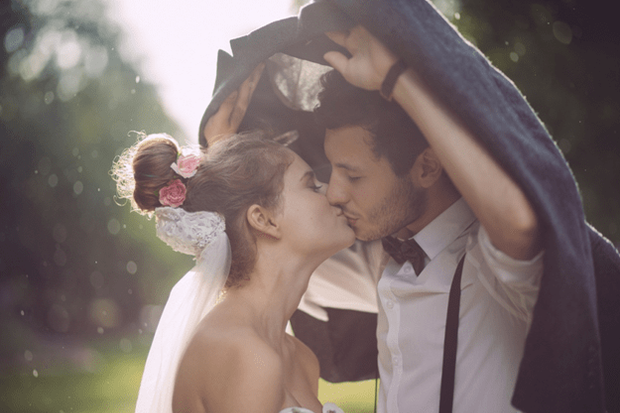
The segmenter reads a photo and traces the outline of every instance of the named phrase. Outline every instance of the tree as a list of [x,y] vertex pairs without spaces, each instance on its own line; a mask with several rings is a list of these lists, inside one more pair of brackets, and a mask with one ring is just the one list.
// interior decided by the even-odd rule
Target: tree
[[617,40],[620,35],[612,3],[580,0],[543,1],[515,0],[492,1],[486,0],[463,0],[462,7],[447,16],[467,38],[479,47],[499,69],[512,79],[524,94],[547,128],[566,158],[575,176],[581,192],[587,219],[616,245],[620,245],[620,192],[617,187],[620,174],[620,50]]
[[178,128],[164,113],[154,86],[141,81],[139,74],[116,50],[121,33],[106,17],[106,9],[100,0],[12,1],[1,5],[3,39],[0,108],[2,146],[0,150],[0,186],[2,190],[2,210],[0,214],[0,291],[0,322],[8,324],[14,333],[4,337],[0,356],[23,355],[27,332],[32,328],[37,335],[85,338],[108,332],[137,331],[145,326],[137,325],[144,304],[161,303],[176,279],[170,276],[189,264],[154,237],[152,227],[145,219],[114,203],[115,186],[109,175],[113,160],[122,150],[135,142],[136,136],[127,133],[132,130],[177,134]]

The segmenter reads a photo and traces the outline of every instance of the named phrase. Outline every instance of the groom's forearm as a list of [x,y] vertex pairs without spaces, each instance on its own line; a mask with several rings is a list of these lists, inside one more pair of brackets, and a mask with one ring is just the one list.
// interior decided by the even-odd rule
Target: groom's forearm
[[488,233],[495,247],[512,257],[518,259],[530,259],[540,251],[538,220],[530,203],[520,188],[462,123],[444,107],[412,69],[409,69],[398,78],[392,96],[412,118],[424,135],[456,187],[470,206],[477,217]]

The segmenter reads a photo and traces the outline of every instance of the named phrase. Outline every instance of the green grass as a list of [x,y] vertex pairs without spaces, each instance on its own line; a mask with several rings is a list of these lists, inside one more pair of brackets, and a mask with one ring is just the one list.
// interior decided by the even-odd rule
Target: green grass
[[[57,368],[38,371],[36,377],[32,370],[0,377],[0,412],[23,413],[101,413],[105,412],[124,413],[133,413],[142,372],[148,349],[135,349],[128,354],[122,352],[115,346],[98,349],[103,358],[94,374],[72,371],[61,371]],[[332,384],[321,380],[319,384],[319,398],[323,403],[329,401],[337,404],[347,413],[372,413],[374,409],[374,399],[375,381],[355,383]]]
[[110,357],[109,361],[97,373],[89,373],[61,372],[46,374],[39,374],[37,378],[32,374],[24,374],[0,378],[0,411],[18,413],[74,413],[133,412],[144,361],[143,355],[121,354]]
[[375,380],[359,382],[352,382],[333,384],[320,379],[319,386],[319,398],[322,403],[329,402],[333,402],[345,411],[345,413],[373,413],[375,400]]

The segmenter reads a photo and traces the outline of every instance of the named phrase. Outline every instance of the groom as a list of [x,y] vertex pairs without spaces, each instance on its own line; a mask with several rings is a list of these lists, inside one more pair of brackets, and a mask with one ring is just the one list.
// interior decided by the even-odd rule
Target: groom
[[[329,202],[342,208],[359,241],[382,241],[383,248],[394,255],[385,265],[378,281],[378,358],[381,387],[378,406],[380,412],[439,411],[446,312],[451,283],[459,262],[463,257],[460,307],[454,395],[454,411],[515,412],[510,402],[543,268],[538,219],[522,190],[494,160],[471,132],[449,111],[443,107],[422,81],[364,28],[357,26],[346,33],[331,33],[330,38],[351,52],[350,59],[335,51],[324,57],[336,70],[325,75],[315,114],[326,130],[324,148],[332,168],[327,195]],[[362,260],[362,256],[352,257],[348,251],[335,258],[354,262]]]

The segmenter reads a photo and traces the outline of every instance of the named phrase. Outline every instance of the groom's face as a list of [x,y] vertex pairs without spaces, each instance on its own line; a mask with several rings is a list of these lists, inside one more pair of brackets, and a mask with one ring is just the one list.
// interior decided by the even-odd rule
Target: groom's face
[[374,240],[395,233],[420,217],[426,208],[426,191],[416,186],[410,175],[399,177],[395,175],[386,157],[377,157],[371,148],[372,136],[367,130],[359,126],[349,126],[326,131],[325,140],[325,153],[332,166],[332,171],[327,192],[327,197],[330,204],[341,207],[358,239],[366,241]]

